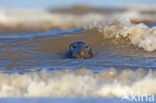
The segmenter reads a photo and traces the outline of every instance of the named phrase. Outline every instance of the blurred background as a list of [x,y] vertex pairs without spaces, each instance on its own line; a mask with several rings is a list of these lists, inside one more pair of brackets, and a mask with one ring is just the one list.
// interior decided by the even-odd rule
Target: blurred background
[[141,4],[152,5],[156,4],[156,1],[154,0],[92,0],[94,1],[88,0],[1,0],[0,3],[0,7],[2,8],[9,9],[26,8],[39,8],[48,9],[55,8],[70,7],[76,5],[85,5],[97,7],[115,7],[113,6],[121,7],[125,7],[127,5]]
[[95,22],[102,22],[110,20],[108,19],[119,18],[125,18],[130,19],[131,22],[136,23],[143,23],[147,24],[151,27],[156,21],[156,5],[155,7],[156,1],[154,0],[101,0],[96,0],[92,1],[88,0],[1,0],[0,3],[0,31],[6,32],[11,31],[44,31],[56,28],[63,29],[68,29],[82,26]]

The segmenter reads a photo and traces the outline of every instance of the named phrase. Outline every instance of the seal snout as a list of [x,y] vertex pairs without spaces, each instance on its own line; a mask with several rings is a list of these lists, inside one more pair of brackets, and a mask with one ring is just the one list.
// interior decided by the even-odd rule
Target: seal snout
[[66,57],[73,58],[78,58],[85,59],[93,57],[92,56],[92,52],[91,48],[89,44],[83,41],[76,41],[72,43],[71,43],[69,47],[68,46],[68,50],[66,54]]

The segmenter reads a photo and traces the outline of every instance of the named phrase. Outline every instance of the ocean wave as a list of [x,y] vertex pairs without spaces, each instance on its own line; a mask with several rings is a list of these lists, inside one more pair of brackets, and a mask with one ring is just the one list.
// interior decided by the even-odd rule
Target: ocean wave
[[51,13],[47,11],[43,10],[31,10],[11,11],[0,10],[0,28],[4,29],[27,30],[48,30],[53,28],[70,29],[68,28],[78,27],[84,25],[85,25],[92,22],[93,21],[100,21],[104,19],[105,18],[104,16],[100,14],[92,13],[84,15],[80,15],[78,16],[71,14],[67,14]]
[[124,38],[128,42],[129,40],[131,44],[140,48],[142,48],[147,51],[152,51],[156,50],[156,27],[149,28],[149,27],[142,23],[138,24],[135,24],[131,23],[129,19],[125,19],[121,18],[120,19],[116,19],[106,22],[99,22],[101,23],[96,22],[82,27],[86,30],[92,29],[96,28],[98,32],[102,34],[104,38],[115,38],[120,40],[120,38]]
[[107,21],[115,17],[116,18],[123,17],[128,18],[133,22],[139,23],[142,22],[156,22],[156,11],[155,6],[146,6],[140,5],[142,6],[127,6],[129,7],[122,9],[124,10],[115,10],[117,11],[110,9],[102,9],[98,10],[101,12],[96,12],[99,11],[95,8],[89,8],[88,6],[87,10],[83,13],[78,9],[80,13],[78,14],[76,14],[68,12],[69,11],[73,11],[76,9],[72,8],[68,9],[70,10],[63,11],[63,13],[56,10],[50,12],[45,10],[37,9],[33,9],[27,10],[29,9],[23,10],[11,10],[9,11],[4,9],[0,9],[0,27],[1,29],[12,30],[48,30],[53,28],[57,28],[66,29],[77,27],[89,24],[93,22],[102,22]]
[[0,97],[84,97],[88,96],[99,97],[121,97],[126,95],[129,96],[133,94],[137,95],[141,94],[154,95],[156,94],[156,87],[155,89],[156,81],[156,73],[154,72],[150,72],[148,73],[141,69],[140,69],[136,71],[128,70],[124,70],[120,72],[118,72],[113,69],[111,69],[105,70],[99,73],[95,73],[84,68],[83,68],[76,71],[72,71],[66,70],[49,73],[45,71],[40,72],[36,72],[28,74],[17,74],[19,73],[10,74],[0,73]]

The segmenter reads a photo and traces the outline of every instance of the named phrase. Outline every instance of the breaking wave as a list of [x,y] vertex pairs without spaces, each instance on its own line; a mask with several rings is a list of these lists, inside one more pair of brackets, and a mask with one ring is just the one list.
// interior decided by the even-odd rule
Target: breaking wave
[[123,38],[128,41],[130,41],[131,44],[140,48],[142,48],[147,51],[152,51],[156,50],[156,27],[149,28],[149,27],[142,23],[138,24],[134,24],[132,23],[127,19],[117,19],[106,22],[102,22],[98,23],[96,22],[83,27],[86,30],[92,29],[96,28],[98,32],[102,34],[104,38],[113,38],[118,39]]
[[0,97],[76,97],[84,97],[88,96],[101,97],[119,97],[127,95],[136,94],[143,94],[152,95],[156,94],[156,87],[155,89],[156,81],[156,73],[154,72],[148,72],[148,73],[141,69],[140,69],[136,71],[128,70],[124,70],[120,72],[115,71],[117,70],[111,69],[105,70],[101,72],[97,73],[95,73],[84,68],[83,68],[76,71],[62,70],[64,71],[57,71],[50,73],[44,71],[31,73],[29,74],[20,74],[16,73],[12,74],[7,74],[1,73],[0,76]]
[[[101,9],[88,7],[83,7],[71,8],[59,10],[52,10],[51,12],[49,11],[39,9],[21,10],[8,10],[0,9],[0,28],[6,30],[4,29],[19,30],[44,30],[48,30],[53,28],[57,28],[66,29],[77,27],[89,24],[93,22],[101,22],[110,20],[110,18],[116,18],[123,17],[128,18],[133,22],[137,23],[144,22],[156,22],[156,11],[155,6],[137,5],[132,5],[134,6],[129,6],[126,8],[121,8],[123,9],[117,8],[116,10],[112,9],[102,8]],[[79,12],[76,15],[74,12],[72,12],[76,10]]]

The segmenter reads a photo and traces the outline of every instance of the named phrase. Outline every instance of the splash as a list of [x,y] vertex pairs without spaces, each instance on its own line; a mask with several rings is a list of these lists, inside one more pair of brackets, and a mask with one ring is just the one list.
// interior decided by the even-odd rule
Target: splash
[[97,73],[95,73],[84,68],[83,68],[76,71],[72,71],[66,70],[49,73],[44,71],[31,73],[29,74],[19,74],[17,73],[13,74],[9,74],[1,73],[0,76],[0,97],[84,97],[88,96],[99,97],[121,97],[125,95],[126,94],[130,96],[132,92],[137,94],[138,93],[145,94],[143,93],[150,94],[156,94],[156,87],[155,89],[156,81],[156,74],[155,72],[151,72],[147,73],[142,70],[141,69],[136,71],[126,70],[119,72],[113,69],[104,70],[104,71]]
[[121,18],[123,19],[115,19],[107,22],[99,23],[96,22],[89,25],[85,26],[84,27],[85,30],[97,28],[98,32],[102,34],[104,38],[114,38],[118,39],[123,38],[127,40],[127,43],[129,40],[131,44],[140,48],[142,48],[147,51],[152,51],[156,50],[156,44],[155,46],[156,40],[156,27],[149,28],[149,27],[142,23],[138,24],[133,24],[128,20],[130,19],[125,19]]

